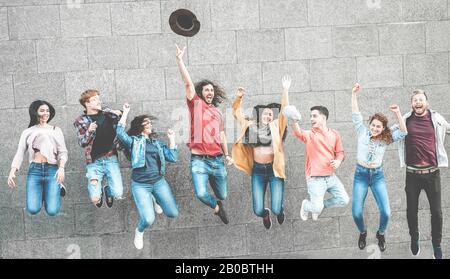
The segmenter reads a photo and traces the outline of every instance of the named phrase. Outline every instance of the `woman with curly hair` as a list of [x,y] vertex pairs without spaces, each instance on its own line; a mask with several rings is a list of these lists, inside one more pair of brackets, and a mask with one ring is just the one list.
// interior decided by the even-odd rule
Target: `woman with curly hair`
[[378,245],[382,253],[386,248],[385,239],[384,235],[390,216],[390,210],[389,201],[382,163],[384,154],[388,145],[404,138],[407,134],[407,129],[398,105],[391,105],[389,110],[396,114],[399,123],[399,127],[388,128],[388,120],[386,116],[381,113],[377,113],[370,117],[368,128],[363,123],[363,118],[359,110],[357,99],[357,95],[360,90],[360,86],[357,82],[352,89],[352,121],[356,129],[358,139],[357,156],[357,163],[354,178],[352,198],[352,215],[360,233],[358,243],[359,249],[364,249],[366,245],[367,230],[364,222],[363,213],[366,196],[370,187],[380,212],[380,221],[378,230],[376,234],[378,241]]
[[175,132],[169,129],[167,133],[169,141],[169,146],[159,140],[155,139],[155,134],[152,128],[152,117],[148,115],[141,115],[137,116],[132,120],[130,129],[125,133],[125,126],[130,107],[127,103],[123,105],[123,114],[117,126],[117,136],[123,145],[125,146],[124,151],[126,156],[131,162],[132,167],[131,184],[131,190],[139,215],[139,222],[135,231],[134,245],[138,249],[142,249],[144,244],[143,239],[144,230],[153,224],[155,217],[154,199],[162,208],[164,213],[171,218],[176,218],[179,213],[175,198],[168,183],[165,178],[166,162],[176,163],[178,157],[178,153],[175,141]]

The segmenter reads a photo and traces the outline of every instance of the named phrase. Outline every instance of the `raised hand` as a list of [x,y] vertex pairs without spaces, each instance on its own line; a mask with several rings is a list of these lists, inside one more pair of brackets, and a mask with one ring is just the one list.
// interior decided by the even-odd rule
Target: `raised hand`
[[246,93],[245,89],[243,87],[239,87],[236,92],[236,97],[243,97]]
[[176,48],[176,56],[177,60],[182,60],[186,47],[186,46],[181,49],[179,47],[177,44],[175,44]]
[[300,113],[294,105],[288,105],[283,109],[283,113],[287,118],[292,120],[295,121],[300,121],[301,119],[301,115]]
[[288,75],[284,75],[282,78],[282,83],[283,89],[288,90],[289,90],[289,89],[291,85],[291,77]]
[[390,105],[389,109],[396,114],[400,114],[400,109],[398,105],[394,104]]
[[129,113],[129,112],[131,108],[129,104],[130,103],[124,103],[123,106],[123,112],[125,113]]
[[172,129],[168,129],[167,131],[167,135],[169,139],[169,140],[174,142],[175,140],[175,133]]
[[352,91],[352,93],[355,94],[359,92],[361,88],[360,84],[358,83],[357,83],[353,86]]

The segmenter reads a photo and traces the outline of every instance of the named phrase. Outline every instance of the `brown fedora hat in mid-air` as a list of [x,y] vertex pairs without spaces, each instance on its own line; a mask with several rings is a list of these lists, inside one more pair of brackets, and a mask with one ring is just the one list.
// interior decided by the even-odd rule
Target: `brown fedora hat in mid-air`
[[169,20],[169,24],[172,31],[179,35],[185,36],[187,37],[191,37],[198,33],[200,29],[200,23],[197,19],[195,15],[191,11],[184,9],[178,9],[171,14]]

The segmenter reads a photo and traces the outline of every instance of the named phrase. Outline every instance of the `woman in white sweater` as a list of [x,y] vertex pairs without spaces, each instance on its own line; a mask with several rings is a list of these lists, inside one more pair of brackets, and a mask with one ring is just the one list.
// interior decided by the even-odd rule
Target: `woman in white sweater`
[[65,173],[64,168],[68,158],[68,152],[64,141],[64,137],[61,128],[47,124],[52,120],[55,115],[55,110],[52,105],[45,101],[37,100],[32,103],[29,108],[30,122],[28,128],[22,132],[19,142],[17,151],[11,165],[11,170],[8,179],[8,185],[11,189],[16,186],[15,179],[16,173],[20,168],[26,152],[28,152],[30,164],[26,181],[26,209],[32,215],[39,213],[44,201],[46,213],[50,216],[54,216],[59,213],[61,205],[61,184],[64,180]]

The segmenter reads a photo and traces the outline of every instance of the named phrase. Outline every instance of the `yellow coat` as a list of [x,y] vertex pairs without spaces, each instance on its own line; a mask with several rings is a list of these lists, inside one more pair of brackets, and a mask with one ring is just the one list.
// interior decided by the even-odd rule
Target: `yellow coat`
[[[232,155],[236,167],[250,176],[252,175],[253,164],[254,160],[253,153],[253,148],[250,146],[242,143],[246,131],[250,125],[256,124],[255,121],[245,119],[245,117],[241,111],[242,97],[236,97],[232,105],[233,113],[234,118],[239,122],[241,129],[238,137],[232,148]],[[285,171],[285,163],[284,148],[282,140],[287,124],[288,120],[282,113],[285,106],[289,105],[288,93],[286,89],[283,93],[280,112],[278,115],[278,119],[276,119],[269,124],[272,138],[272,144],[274,151],[274,159],[273,166],[274,176],[285,179],[286,178]]]

